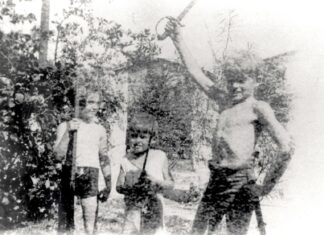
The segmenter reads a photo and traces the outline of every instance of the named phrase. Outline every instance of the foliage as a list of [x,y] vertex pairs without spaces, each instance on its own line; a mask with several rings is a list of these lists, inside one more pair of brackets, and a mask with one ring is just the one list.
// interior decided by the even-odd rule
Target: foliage
[[[15,222],[25,215],[23,198],[26,192],[26,186],[24,183],[24,169],[27,164],[25,160],[29,154],[33,151],[30,147],[32,144],[32,140],[25,142],[25,136],[22,134],[25,129],[23,119],[29,112],[30,104],[37,101],[26,97],[20,91],[26,91],[31,87],[24,87],[20,81],[26,77],[26,71],[32,70],[37,64],[37,59],[34,53],[37,51],[37,40],[33,41],[35,35],[33,33],[29,35],[17,32],[11,32],[6,34],[1,31],[0,36],[1,65],[0,70],[1,76],[1,114],[1,138],[0,142],[2,143],[0,152],[1,156],[1,160],[0,164],[2,169],[0,178],[1,184],[1,195],[4,199],[9,198],[9,203],[2,204],[1,224],[7,226]],[[24,21],[25,17],[15,13],[13,8],[9,6],[1,6],[2,22],[11,18],[11,23],[16,24]],[[24,100],[29,101],[23,110],[22,105]]]
[[283,123],[287,123],[290,117],[289,112],[292,99],[292,95],[287,86],[285,78],[286,70],[286,64],[289,59],[293,56],[294,52],[290,52],[271,58],[265,59],[259,70],[258,82],[259,84],[256,91],[256,97],[269,103],[273,108],[279,121]]
[[[130,108],[130,113],[140,110],[153,114],[159,122],[159,141],[155,144],[172,155],[191,155],[193,119],[200,119],[199,127],[203,127],[210,121],[204,112],[192,112],[206,101],[199,99],[197,87],[178,64],[164,63],[165,67],[154,61],[160,50],[154,41],[155,37],[147,30],[136,33],[124,29],[118,23],[94,16],[86,7],[87,1],[73,1],[71,7],[64,11],[63,21],[55,21],[57,32],[47,32],[55,46],[54,61],[45,68],[39,68],[38,57],[40,38],[43,33],[35,26],[30,33],[0,31],[0,105],[1,109],[0,122],[0,204],[0,225],[7,226],[20,222],[27,218],[35,220],[53,217],[56,208],[55,204],[58,196],[59,176],[59,169],[52,150],[56,127],[59,122],[70,119],[73,113],[75,86],[76,82],[83,88],[100,87],[103,91],[103,101],[99,115],[102,122],[109,130],[109,120],[116,111],[120,109],[124,100],[123,94],[114,88],[120,83],[126,82],[121,75],[126,68],[152,65],[144,81],[146,85],[142,94],[138,96]],[[278,118],[284,122],[288,121],[290,97],[284,87],[285,70],[283,56],[265,61],[260,66],[259,87],[256,93],[257,97],[270,103],[275,110]],[[0,23],[24,24],[35,21],[35,16],[30,13],[26,16],[17,14],[13,6],[0,5]],[[269,138],[265,137],[260,140],[261,155],[270,157],[275,155],[275,146],[269,142]],[[217,77],[219,87],[225,87],[226,80]],[[268,161],[272,158],[259,158]]]
[[[57,124],[72,117],[73,112],[75,85],[77,83],[81,93],[86,88],[96,87],[103,89],[103,102],[100,110],[99,117],[108,129],[109,125],[107,121],[120,107],[123,100],[123,95],[114,89],[119,78],[118,70],[127,66],[133,62],[131,58],[123,54],[124,47],[132,45],[144,45],[137,50],[141,50],[146,43],[150,49],[152,38],[149,32],[136,34],[125,30],[117,23],[93,16],[91,12],[86,11],[85,1],[73,1],[73,5],[66,11],[64,21],[56,22],[58,31],[54,39],[55,32],[47,32],[57,47],[55,53],[55,64],[50,64],[45,69],[38,66],[38,57],[40,37],[43,33],[35,26],[30,33],[25,33],[14,31],[7,33],[0,31],[0,72],[1,82],[0,101],[1,109],[0,126],[1,130],[0,139],[0,165],[3,169],[0,173],[0,224],[6,227],[30,219],[35,220],[54,217],[58,195],[59,179],[59,167],[52,149]],[[30,16],[18,16],[14,11],[14,6],[1,6],[1,20],[9,19],[14,25],[18,22],[23,24],[25,19],[35,19]],[[89,31],[83,33],[82,21],[70,22],[69,17],[81,19],[88,25]],[[3,204],[1,200],[9,198],[9,203]],[[143,54],[142,59],[153,54]],[[134,53],[142,54],[135,49]]]
[[191,133],[191,121],[193,117],[191,96],[187,95],[192,93],[195,88],[192,83],[188,83],[188,78],[182,75],[186,72],[181,65],[161,60],[157,60],[144,66],[148,71],[146,75],[140,82],[142,85],[142,92],[137,88],[136,94],[130,94],[130,96],[135,96],[134,101],[130,104],[129,111],[129,118],[131,118],[132,114],[138,112],[146,112],[154,116],[158,122],[159,126],[158,133],[154,147],[162,149],[170,155],[172,160],[176,160],[178,156],[184,157],[190,155]]

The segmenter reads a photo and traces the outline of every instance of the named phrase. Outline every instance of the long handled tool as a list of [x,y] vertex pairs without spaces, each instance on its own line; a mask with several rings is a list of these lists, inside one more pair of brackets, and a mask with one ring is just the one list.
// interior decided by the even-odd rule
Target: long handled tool
[[[62,169],[61,182],[61,187],[58,219],[59,217],[58,225],[58,229],[59,233],[68,234],[73,234],[74,226],[74,204],[75,184],[76,162],[77,137],[77,131],[74,131],[68,135],[70,138],[66,155],[66,159]],[[74,117],[77,118],[79,117],[79,98],[78,83],[76,80],[75,85],[75,106]]]
[[260,234],[261,235],[266,235],[266,232],[265,227],[266,223],[264,222],[261,208],[260,201],[259,199],[258,199],[255,204],[255,212],[256,216],[257,224]]

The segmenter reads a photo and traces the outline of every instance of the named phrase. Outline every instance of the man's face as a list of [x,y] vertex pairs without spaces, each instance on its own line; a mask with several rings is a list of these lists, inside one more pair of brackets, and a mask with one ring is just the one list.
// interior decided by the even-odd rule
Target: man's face
[[91,119],[95,117],[99,109],[100,102],[100,98],[98,93],[91,93],[87,96],[85,106],[83,110],[82,111],[82,117],[86,119]]
[[133,154],[137,155],[141,154],[147,151],[149,147],[150,135],[150,133],[142,132],[133,132],[131,133],[130,134],[130,147]]
[[243,77],[238,77],[233,79],[229,79],[228,82],[228,90],[234,104],[239,103],[252,96],[253,96],[255,85],[255,83],[253,79],[249,77],[247,77],[241,76]]

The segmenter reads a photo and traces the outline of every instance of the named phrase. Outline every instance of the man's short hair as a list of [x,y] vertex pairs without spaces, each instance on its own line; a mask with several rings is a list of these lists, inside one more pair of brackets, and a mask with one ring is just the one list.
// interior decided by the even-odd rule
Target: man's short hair
[[240,52],[236,52],[230,56],[228,56],[222,66],[224,76],[225,76],[226,80],[235,80],[238,78],[247,77],[251,78],[256,81],[256,80],[258,76],[258,67],[261,63],[261,59],[256,56],[256,55],[249,51],[238,51]]

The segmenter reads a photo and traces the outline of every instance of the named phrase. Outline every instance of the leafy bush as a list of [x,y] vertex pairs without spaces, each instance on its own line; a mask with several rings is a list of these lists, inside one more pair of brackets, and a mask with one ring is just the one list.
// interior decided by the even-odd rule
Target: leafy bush
[[[119,70],[128,66],[134,62],[133,58],[125,54],[128,46],[137,45],[132,52],[144,59],[154,55],[157,48],[152,42],[153,38],[148,30],[143,33],[133,33],[122,29],[120,25],[114,22],[95,17],[83,7],[73,5],[63,13],[66,21],[56,22],[58,31],[55,41],[56,48],[54,57],[55,63],[48,63],[48,67],[39,67],[37,56],[40,48],[40,36],[43,32],[36,27],[28,34],[13,31],[8,33],[0,31],[0,89],[0,104],[1,108],[0,125],[0,165],[2,169],[0,173],[0,224],[5,227],[22,223],[28,219],[37,220],[54,217],[57,207],[56,205],[59,193],[59,166],[55,159],[52,149],[57,123],[70,119],[73,113],[74,97],[74,84],[77,79],[80,88],[98,87],[103,90],[103,101],[99,115],[103,124],[109,131],[109,122],[116,111],[121,108],[124,99],[123,94],[116,92],[113,88],[116,82],[124,82]],[[26,16],[17,15],[12,7],[1,5],[0,13],[0,20],[10,20],[14,23],[35,19],[30,15]],[[82,33],[81,23],[71,22],[67,20],[70,16],[78,17],[86,22],[90,30],[81,41],[76,41],[74,36]],[[152,51],[141,52],[143,46]],[[49,37],[54,34],[49,32]]]
[[174,161],[180,158],[190,157],[191,151],[191,122],[193,117],[192,106],[192,97],[190,94],[196,89],[192,83],[188,82],[188,78],[185,77],[186,73],[184,69],[180,64],[174,63],[161,59],[158,59],[142,64],[139,68],[134,68],[142,73],[130,73],[131,79],[129,93],[130,99],[128,110],[130,120],[132,117],[133,113],[144,112],[151,114],[155,117],[159,125],[156,139],[152,144],[154,148],[162,149],[169,154],[170,160]]

